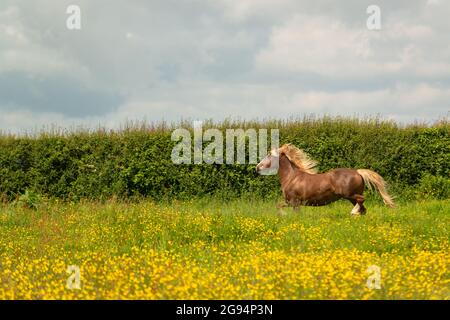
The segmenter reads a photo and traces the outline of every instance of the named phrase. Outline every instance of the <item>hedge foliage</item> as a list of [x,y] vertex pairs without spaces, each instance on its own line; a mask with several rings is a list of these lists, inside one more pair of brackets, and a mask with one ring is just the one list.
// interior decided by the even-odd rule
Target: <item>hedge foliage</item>
[[[0,136],[0,195],[9,200],[14,199],[28,190],[44,196],[75,200],[84,198],[103,199],[114,196],[125,197],[140,195],[156,199],[182,199],[210,195],[228,198],[249,194],[253,196],[275,197],[281,194],[276,176],[254,177],[254,165],[174,165],[171,160],[171,152],[176,143],[171,140],[171,132],[176,126],[191,129],[190,123],[183,122],[176,125],[145,125],[133,126],[114,131],[103,130],[41,133],[37,134],[16,136],[4,134]],[[446,120],[431,126],[421,125],[401,126],[395,123],[373,119],[325,118],[306,118],[283,121],[264,121],[260,122],[226,121],[219,123],[206,122],[203,129],[214,127],[223,131],[227,128],[280,129],[280,144],[290,142],[303,149],[320,162],[319,168],[322,172],[336,167],[367,168],[377,171],[388,181],[397,195],[412,194],[405,191],[414,189],[448,198],[450,163],[450,125]],[[444,190],[428,190],[436,186]]]

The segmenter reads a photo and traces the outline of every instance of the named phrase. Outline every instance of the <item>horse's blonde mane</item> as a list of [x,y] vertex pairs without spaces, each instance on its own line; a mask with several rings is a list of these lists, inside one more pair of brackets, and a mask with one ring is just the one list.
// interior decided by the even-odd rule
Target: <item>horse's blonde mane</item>
[[318,172],[317,168],[314,168],[317,166],[318,162],[312,159],[307,153],[293,145],[294,144],[290,144],[285,144],[279,148],[279,154],[284,153],[292,163],[293,163],[301,170],[311,174],[317,174]]

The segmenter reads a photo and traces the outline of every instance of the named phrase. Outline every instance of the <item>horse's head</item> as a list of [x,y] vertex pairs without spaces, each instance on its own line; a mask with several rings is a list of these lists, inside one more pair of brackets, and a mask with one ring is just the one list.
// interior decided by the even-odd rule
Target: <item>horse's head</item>
[[256,169],[256,173],[262,175],[273,175],[277,173],[279,166],[279,159],[280,155],[278,149],[273,149],[263,160],[257,164]]

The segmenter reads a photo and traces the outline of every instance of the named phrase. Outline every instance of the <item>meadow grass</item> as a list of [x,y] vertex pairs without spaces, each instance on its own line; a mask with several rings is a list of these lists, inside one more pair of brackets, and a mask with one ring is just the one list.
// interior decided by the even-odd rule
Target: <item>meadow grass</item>
[[[350,217],[351,203],[342,201],[323,207],[302,207],[298,213],[286,208],[286,215],[279,215],[274,201],[244,199],[227,202],[205,198],[188,201],[157,203],[145,200],[137,202],[108,201],[104,202],[60,202],[56,200],[40,203],[36,209],[28,209],[18,205],[6,204],[0,206],[0,299],[448,299],[450,295],[449,264],[449,238],[450,200],[401,203],[394,209],[390,209],[375,201],[367,202],[368,214],[360,217]],[[79,265],[81,273],[81,290],[66,289],[68,265]],[[367,270],[373,264],[381,269],[380,289],[369,288],[366,283],[371,275]]]

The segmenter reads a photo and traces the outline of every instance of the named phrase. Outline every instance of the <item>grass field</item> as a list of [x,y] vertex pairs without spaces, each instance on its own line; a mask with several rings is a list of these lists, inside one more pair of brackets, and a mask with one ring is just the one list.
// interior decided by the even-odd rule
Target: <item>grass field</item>
[[[343,201],[321,208],[302,208],[298,214],[286,209],[287,216],[279,216],[273,202],[242,200],[225,203],[206,199],[197,201],[157,204],[147,201],[128,203],[113,201],[102,203],[59,203],[55,201],[40,204],[37,210],[28,209],[15,205],[0,205],[0,299],[450,299],[449,260],[450,201],[436,201],[400,203],[396,209],[388,209],[377,202],[367,203],[368,215],[354,218],[350,216],[351,204]],[[66,288],[68,277],[67,268],[71,265],[79,266],[80,270],[81,289]],[[380,267],[380,289],[367,287],[368,277],[375,277],[367,269],[373,265]]]

